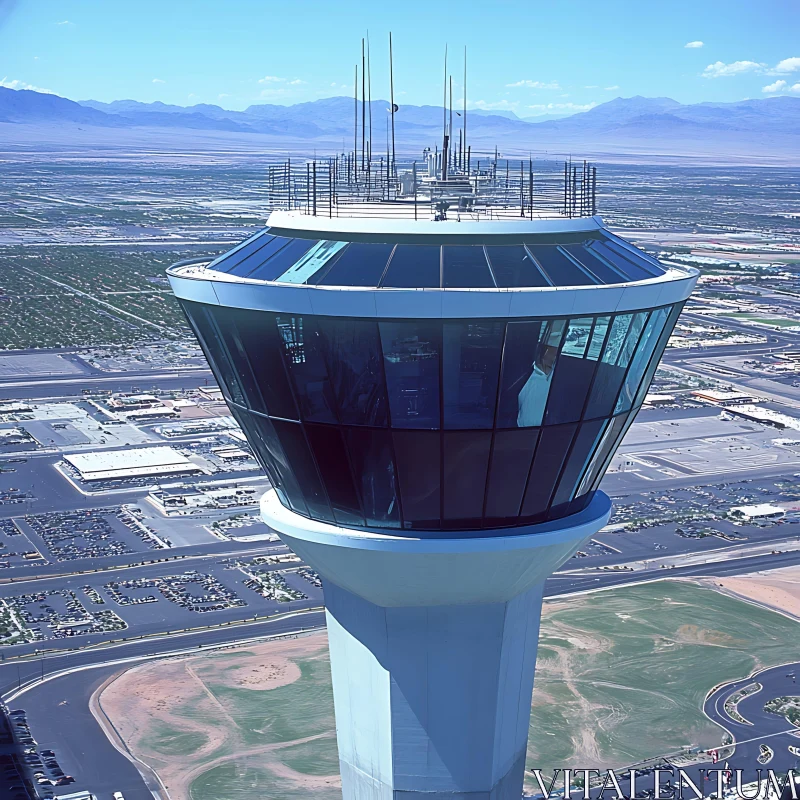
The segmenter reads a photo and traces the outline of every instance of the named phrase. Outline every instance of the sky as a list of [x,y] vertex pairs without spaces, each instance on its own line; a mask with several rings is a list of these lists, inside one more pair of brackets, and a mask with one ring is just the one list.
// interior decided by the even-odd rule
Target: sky
[[209,103],[236,110],[260,103],[290,104],[339,95],[352,96],[355,66],[361,62],[361,38],[369,33],[373,99],[389,97],[388,34],[393,36],[395,101],[400,103],[441,105],[445,44],[449,51],[448,71],[453,73],[456,103],[462,97],[464,47],[468,55],[467,101],[470,108],[512,111],[522,117],[575,113],[619,96],[668,96],[684,103],[708,101],[724,102],[784,95],[800,97],[800,2],[796,0],[604,0],[493,0],[365,2],[357,0],[0,0],[0,86],[51,92],[76,100],[131,99],[185,105]]

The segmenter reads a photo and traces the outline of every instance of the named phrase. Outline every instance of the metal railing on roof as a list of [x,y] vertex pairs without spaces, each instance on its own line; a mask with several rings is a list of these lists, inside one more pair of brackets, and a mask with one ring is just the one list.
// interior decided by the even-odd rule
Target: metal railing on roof
[[270,210],[279,209],[326,217],[370,217],[438,220],[459,218],[466,219],[586,217],[596,215],[597,169],[587,162],[565,162],[503,159],[496,156],[473,161],[470,156],[463,165],[455,157],[442,177],[441,154],[426,152],[422,160],[404,159],[391,163],[389,158],[366,159],[363,163],[351,153],[342,153],[328,159],[288,160],[267,167],[267,191]]

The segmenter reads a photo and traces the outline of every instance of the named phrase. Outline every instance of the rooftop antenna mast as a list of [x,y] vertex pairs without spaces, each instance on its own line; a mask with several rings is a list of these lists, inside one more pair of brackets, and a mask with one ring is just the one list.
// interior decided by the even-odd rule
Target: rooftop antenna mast
[[[464,53],[464,77],[463,100],[463,116],[462,129],[463,133],[462,142],[463,151],[462,156],[462,162],[466,160],[467,148],[467,49],[465,44]],[[467,174],[469,173],[468,164],[467,162]]]
[[370,50],[369,33],[367,30],[367,74],[368,96],[368,118],[369,122],[368,153],[368,163],[371,159],[371,146],[373,141],[372,124],[371,82],[371,67]]
[[352,169],[354,178],[355,178],[356,164],[358,156],[358,75],[358,66],[356,63],[355,68],[354,95],[354,145]]
[[362,37],[362,75],[361,79],[362,95],[362,118],[361,122],[362,128],[362,141],[361,164],[362,171],[364,170],[365,164],[365,158],[366,142],[365,138],[366,132],[366,120],[365,115],[366,111],[365,98],[365,72],[366,68],[365,47],[365,41]]
[[396,174],[395,128],[395,107],[393,89],[393,61],[392,38],[392,33],[389,31],[389,46],[390,68],[390,93],[391,115],[391,149],[392,175]]
[[441,178],[443,181],[447,180],[448,141],[447,124],[447,44],[445,47],[444,70],[443,101],[443,144],[441,160]]
[[[450,142],[452,142],[453,134],[453,83],[452,74],[449,77],[449,115],[448,138]],[[450,156],[452,160],[452,156],[453,148],[451,146],[450,151],[451,155]]]

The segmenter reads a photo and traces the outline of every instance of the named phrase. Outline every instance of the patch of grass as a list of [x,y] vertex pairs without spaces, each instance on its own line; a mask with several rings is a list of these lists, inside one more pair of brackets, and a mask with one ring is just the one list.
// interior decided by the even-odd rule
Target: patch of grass
[[151,738],[149,745],[153,751],[166,756],[189,756],[200,750],[208,740],[207,736],[199,732],[182,730],[156,721],[150,731]]

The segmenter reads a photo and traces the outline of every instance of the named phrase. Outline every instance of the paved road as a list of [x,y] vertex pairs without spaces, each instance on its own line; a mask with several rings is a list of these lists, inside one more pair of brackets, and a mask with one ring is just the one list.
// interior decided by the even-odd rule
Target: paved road
[[[797,768],[800,758],[788,751],[789,746],[800,748],[800,738],[787,732],[791,730],[800,732],[783,717],[764,711],[764,704],[778,696],[800,696],[800,685],[796,682],[800,674],[800,662],[768,668],[749,677],[721,686],[709,695],[703,708],[707,716],[726,730],[739,742],[731,761],[736,767],[754,769],[760,766],[758,760],[761,744],[767,745],[774,753],[774,758],[764,767],[782,771]],[[734,693],[755,682],[762,685],[762,690],[748,696],[738,703],[738,713],[751,724],[744,724],[731,717],[725,709],[725,703]]]

